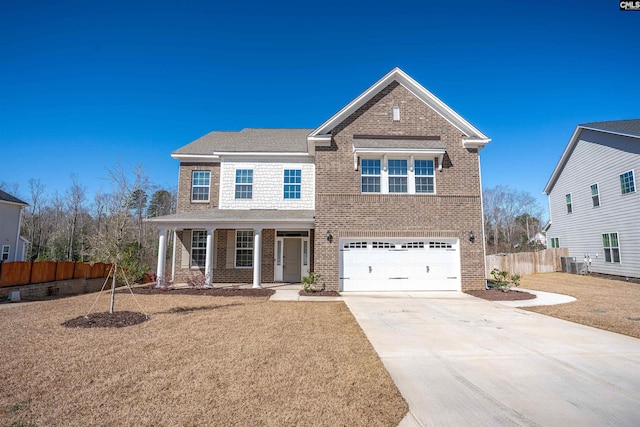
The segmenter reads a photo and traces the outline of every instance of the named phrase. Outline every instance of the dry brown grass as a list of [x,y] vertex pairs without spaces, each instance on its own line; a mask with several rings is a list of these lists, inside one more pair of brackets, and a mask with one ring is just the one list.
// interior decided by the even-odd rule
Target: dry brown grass
[[574,296],[578,300],[571,303],[558,305],[526,308],[529,310],[578,323],[640,338],[640,285],[622,281],[562,273],[547,273],[543,274],[524,276],[521,281],[521,287],[534,290],[553,292]]
[[[327,425],[396,426],[409,410],[369,342],[343,303],[275,302],[260,298],[229,298],[202,296],[164,295],[137,296],[138,301],[152,317],[150,321],[127,328],[69,329],[61,326],[62,321],[85,314],[96,294],[0,308],[0,335],[2,339],[0,370],[0,425],[75,426],[98,425],[138,426],[163,425]],[[117,295],[116,309],[140,311],[130,295]],[[102,296],[97,312],[107,308],[107,296]]]

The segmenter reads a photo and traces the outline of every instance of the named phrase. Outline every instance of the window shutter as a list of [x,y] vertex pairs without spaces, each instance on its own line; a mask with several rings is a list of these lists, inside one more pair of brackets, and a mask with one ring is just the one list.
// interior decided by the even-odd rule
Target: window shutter
[[181,245],[181,268],[186,269],[190,268],[190,252],[192,235],[191,230],[183,230],[182,234]]
[[226,262],[226,269],[233,269],[235,266],[235,230],[227,230],[227,239]]

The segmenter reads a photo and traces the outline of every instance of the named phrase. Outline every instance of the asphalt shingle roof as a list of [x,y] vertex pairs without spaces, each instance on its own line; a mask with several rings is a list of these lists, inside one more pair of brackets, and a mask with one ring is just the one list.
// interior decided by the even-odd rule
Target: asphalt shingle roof
[[1,190],[0,191],[0,201],[4,201],[14,203],[26,205],[28,205],[27,203]]
[[217,131],[211,132],[176,150],[172,154],[205,155],[210,155],[214,152],[298,152],[302,153],[307,152],[307,137],[314,129],[300,129],[280,128],[276,129],[254,128],[246,128],[240,131]]
[[632,119],[628,120],[607,121],[599,122],[594,122],[581,124],[580,126],[590,128],[597,129],[605,131],[617,132],[640,137],[640,119]]

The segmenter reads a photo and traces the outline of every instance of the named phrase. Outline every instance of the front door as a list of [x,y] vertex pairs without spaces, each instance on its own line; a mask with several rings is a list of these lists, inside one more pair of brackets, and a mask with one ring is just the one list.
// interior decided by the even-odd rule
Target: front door
[[284,248],[283,253],[283,281],[288,282],[299,283],[301,280],[301,239],[295,238],[285,238],[283,244]]

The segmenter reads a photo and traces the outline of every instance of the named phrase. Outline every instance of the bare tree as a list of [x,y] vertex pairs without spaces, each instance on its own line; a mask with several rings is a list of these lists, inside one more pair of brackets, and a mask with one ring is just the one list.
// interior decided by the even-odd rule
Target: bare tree
[[[507,186],[500,185],[483,191],[485,223],[485,229],[492,231],[486,237],[488,250],[493,253],[519,251],[527,249],[533,237],[540,229],[542,211],[532,195],[524,191],[513,189]],[[518,222],[519,217],[524,222]],[[527,242],[526,246],[523,242]]]
[[35,260],[39,256],[43,230],[43,220],[42,216],[43,206],[46,205],[46,199],[44,195],[44,191],[45,187],[39,179],[29,179],[29,188],[30,194],[28,203],[30,205],[26,207],[22,225],[22,234],[27,235],[30,243],[27,251],[26,258],[30,260]]
[[[79,184],[76,176],[72,174],[72,184],[67,193],[66,206],[68,211],[69,231],[69,241],[67,251],[67,257],[68,261],[74,261],[78,259],[75,252],[76,236],[76,230],[80,223],[80,227],[82,223],[85,198],[85,189]],[[84,236],[82,236],[82,242],[84,242]]]
[[135,238],[138,230],[136,218],[130,212],[130,203],[133,195],[140,191],[144,192],[148,184],[148,179],[141,165],[137,166],[130,174],[118,162],[114,168],[107,168],[111,185],[111,191],[107,197],[99,197],[101,213],[104,209],[105,216],[100,219],[102,223],[92,241],[95,257],[100,260],[114,264],[115,271],[112,286],[110,312],[113,314],[116,277],[128,283],[133,283],[142,270],[139,260],[140,244]]
[[11,183],[3,181],[0,181],[0,190],[4,191],[14,196],[14,197],[21,198],[20,190],[19,188],[19,184],[15,182],[11,182]]

